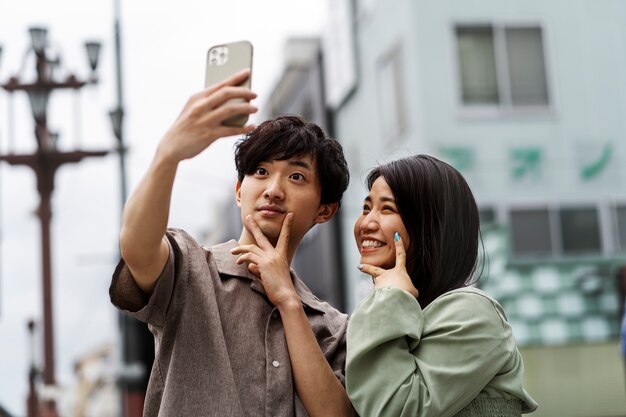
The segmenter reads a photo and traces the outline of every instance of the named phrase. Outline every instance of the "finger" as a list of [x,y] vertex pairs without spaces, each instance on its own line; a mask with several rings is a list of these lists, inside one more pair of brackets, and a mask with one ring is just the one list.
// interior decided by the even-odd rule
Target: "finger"
[[401,237],[399,233],[395,231],[394,238],[395,243],[396,263],[396,267],[405,268],[406,262],[406,254],[403,242]]
[[238,135],[246,134],[250,133],[256,129],[256,124],[250,124],[243,127],[220,126],[215,130],[215,134],[221,138]]
[[245,253],[237,258],[236,263],[236,264],[240,265],[244,263],[253,263],[258,264],[262,259],[262,257],[257,255],[258,254],[250,253]]
[[290,235],[291,226],[293,221],[294,213],[288,212],[283,221],[279,238],[277,243],[276,248],[281,254],[286,255],[288,250]]
[[254,236],[258,246],[262,249],[274,248],[271,244],[267,239],[255,221],[253,220],[251,215],[246,216],[246,224],[249,230]]
[[253,263],[249,263],[251,264],[248,264],[248,270],[254,275],[260,278],[261,276],[260,271],[257,264]]
[[262,251],[258,246],[254,245],[242,245],[234,248],[230,250],[231,254],[235,255],[247,253],[254,253],[260,256],[262,255]]
[[217,90],[225,86],[235,86],[241,83],[247,79],[250,75],[250,69],[245,69],[237,73],[236,73],[220,82],[209,86],[202,92],[206,95],[210,95]]
[[365,264],[361,264],[357,266],[359,270],[375,278],[381,275],[385,272],[386,272],[384,269],[370,265]]
[[205,113],[207,114],[205,119],[207,123],[217,121],[221,123],[225,120],[231,117],[241,115],[250,115],[255,113],[259,110],[257,107],[249,103],[245,102],[241,103],[229,103],[214,110],[214,111]]
[[229,100],[234,99],[240,99],[247,102],[253,100],[258,95],[247,88],[243,87],[236,87],[227,86],[204,98],[197,105],[202,106],[205,111],[214,109],[219,107]]

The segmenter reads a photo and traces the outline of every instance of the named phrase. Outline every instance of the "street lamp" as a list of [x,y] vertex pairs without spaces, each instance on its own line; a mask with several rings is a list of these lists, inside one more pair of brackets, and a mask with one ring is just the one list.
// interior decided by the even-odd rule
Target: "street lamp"
[[[12,165],[28,166],[33,170],[37,178],[37,189],[40,196],[40,204],[37,212],[41,225],[43,318],[44,348],[43,381],[46,386],[56,386],[55,378],[52,295],[52,278],[50,225],[52,214],[51,199],[54,188],[54,180],[57,169],[66,163],[77,163],[88,157],[101,157],[107,154],[109,150],[88,151],[79,149],[67,152],[59,151],[56,145],[58,133],[49,131],[47,121],[48,105],[52,94],[55,90],[64,89],[78,90],[87,85],[97,83],[96,71],[100,48],[100,44],[96,42],[88,42],[87,49],[91,73],[89,79],[81,79],[72,74],[61,80],[55,78],[54,69],[60,65],[60,56],[51,57],[48,48],[48,33],[46,28],[34,27],[29,29],[31,42],[28,52],[32,51],[35,55],[37,78],[32,82],[24,82],[20,79],[21,73],[14,76],[0,86],[11,94],[21,91],[28,94],[35,125],[36,150],[29,154],[16,154],[12,152],[0,156],[0,161],[4,161]],[[41,416],[57,417],[56,406],[54,400],[49,399],[43,401],[40,408]]]
[[91,69],[90,82],[97,82],[96,70],[98,63],[99,56],[101,48],[101,43],[94,41],[88,41],[90,42],[85,42],[85,46],[87,53],[89,64]]
[[47,47],[47,29],[39,27],[31,27],[29,30],[31,38],[31,46],[35,53],[39,57],[43,56],[45,52],[45,48]]

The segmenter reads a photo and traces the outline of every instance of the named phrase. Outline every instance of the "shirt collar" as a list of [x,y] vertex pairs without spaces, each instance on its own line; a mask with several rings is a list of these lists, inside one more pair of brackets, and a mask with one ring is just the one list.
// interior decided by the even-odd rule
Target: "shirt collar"
[[[209,250],[212,254],[221,278],[225,275],[240,277],[251,281],[251,288],[265,295],[264,289],[260,280],[251,273],[245,264],[240,265],[236,263],[237,255],[230,254],[230,250],[238,246],[237,241],[232,240],[213,246]],[[295,289],[303,304],[307,307],[325,315],[326,309],[323,303],[317,298],[297,275],[293,269],[289,269],[294,283]]]

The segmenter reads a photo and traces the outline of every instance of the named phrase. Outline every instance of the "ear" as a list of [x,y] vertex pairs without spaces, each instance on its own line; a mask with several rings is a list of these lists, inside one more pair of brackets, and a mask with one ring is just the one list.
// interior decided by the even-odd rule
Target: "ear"
[[327,222],[333,218],[339,208],[339,203],[331,203],[329,204],[323,204],[319,207],[317,215],[314,221],[314,224],[321,224]]
[[238,207],[241,207],[241,182],[239,181],[236,182],[235,192],[236,202]]

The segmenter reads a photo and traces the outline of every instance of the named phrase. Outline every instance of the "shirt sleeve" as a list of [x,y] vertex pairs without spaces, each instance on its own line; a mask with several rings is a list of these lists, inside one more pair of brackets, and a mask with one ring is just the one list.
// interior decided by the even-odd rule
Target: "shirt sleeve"
[[347,315],[335,311],[331,314],[327,313],[330,327],[333,331],[332,336],[327,339],[326,342],[322,348],[324,355],[332,369],[335,375],[345,387],[346,342],[346,338],[348,321]]
[[406,417],[453,416],[471,402],[496,374],[506,369],[516,348],[509,326],[505,323],[503,315],[489,298],[476,293],[455,292],[444,295],[430,305],[426,316],[415,298],[407,292],[394,288],[381,288],[373,291],[356,309],[348,326],[347,371],[347,391],[359,415]]
[[166,233],[167,242],[169,247],[169,254],[167,262],[158,279],[152,294],[148,295],[139,288],[125,262],[121,259],[114,272],[109,290],[111,302],[118,308],[131,316],[156,327],[163,327],[168,313],[176,281],[180,279],[186,269],[181,267],[188,255],[187,236],[184,232],[177,229],[168,229]]

